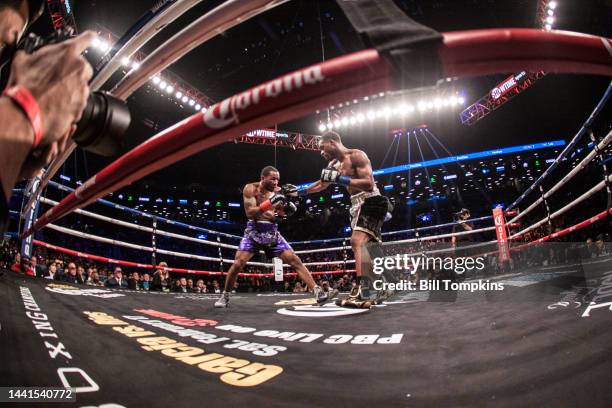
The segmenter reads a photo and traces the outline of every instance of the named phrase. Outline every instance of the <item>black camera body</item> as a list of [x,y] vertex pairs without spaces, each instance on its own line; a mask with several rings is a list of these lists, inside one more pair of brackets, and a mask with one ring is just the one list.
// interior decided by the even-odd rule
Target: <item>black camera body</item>
[[[74,132],[71,137],[78,146],[93,153],[104,156],[115,156],[123,150],[123,137],[131,121],[130,111],[124,101],[106,92],[100,91],[90,92],[86,106]],[[33,33],[29,33],[17,46],[15,51],[20,50],[30,54],[47,45],[59,43],[74,36],[74,30],[68,27],[53,31],[49,36],[43,38]],[[12,55],[9,61],[9,70],[12,60]]]

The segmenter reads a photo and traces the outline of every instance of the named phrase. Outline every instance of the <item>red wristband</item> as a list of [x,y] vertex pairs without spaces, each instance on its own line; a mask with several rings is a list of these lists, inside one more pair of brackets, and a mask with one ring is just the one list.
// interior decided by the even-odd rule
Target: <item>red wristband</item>
[[2,94],[2,96],[7,96],[22,109],[28,118],[34,131],[34,137],[33,148],[36,148],[39,144],[42,138],[42,120],[39,106],[36,100],[29,90],[25,87],[20,85],[21,86],[16,86],[6,89]]
[[269,200],[267,200],[263,202],[259,205],[261,211],[267,211],[271,209],[272,207],[272,202]]

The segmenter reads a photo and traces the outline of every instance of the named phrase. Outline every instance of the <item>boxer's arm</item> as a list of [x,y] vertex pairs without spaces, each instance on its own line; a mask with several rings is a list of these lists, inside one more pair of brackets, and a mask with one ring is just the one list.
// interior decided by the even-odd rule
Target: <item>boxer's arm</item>
[[331,183],[322,182],[320,179],[307,187],[306,190],[307,194],[310,194],[319,192],[323,191],[328,188]]
[[253,189],[253,186],[249,184],[244,187],[243,192],[243,202],[246,215],[249,219],[256,217],[261,211],[259,206],[257,206],[256,199]]
[[353,153],[351,159],[352,163],[355,169],[356,176],[351,179],[348,186],[363,191],[372,191],[374,188],[371,163],[365,153],[360,151]]

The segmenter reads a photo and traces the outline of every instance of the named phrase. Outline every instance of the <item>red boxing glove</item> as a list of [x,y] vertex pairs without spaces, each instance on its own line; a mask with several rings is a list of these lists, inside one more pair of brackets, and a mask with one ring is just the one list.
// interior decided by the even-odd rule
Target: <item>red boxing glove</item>
[[2,96],[7,96],[24,111],[34,131],[34,136],[33,149],[38,146],[42,138],[43,132],[41,114],[39,106],[36,100],[29,90],[25,87],[20,85],[6,89],[2,94]]
[[270,210],[272,207],[272,203],[269,199],[262,202],[259,207],[262,212],[264,212]]

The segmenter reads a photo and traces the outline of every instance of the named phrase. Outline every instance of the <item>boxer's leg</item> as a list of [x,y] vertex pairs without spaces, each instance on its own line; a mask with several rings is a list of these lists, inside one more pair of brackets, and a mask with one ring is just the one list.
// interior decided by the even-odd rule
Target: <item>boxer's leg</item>
[[224,290],[220,298],[216,301],[214,306],[219,308],[223,308],[228,307],[229,303],[229,294],[236,280],[237,276],[244,268],[246,264],[253,256],[255,252],[250,252],[242,250],[238,250],[236,253],[234,262],[230,268],[226,276],[225,281]]
[[300,278],[306,285],[309,289],[313,291],[317,303],[322,303],[328,300],[328,293],[324,291],[321,287],[316,284],[311,274],[298,256],[294,253],[292,249],[284,249],[279,255],[283,262],[289,264],[297,273]]

